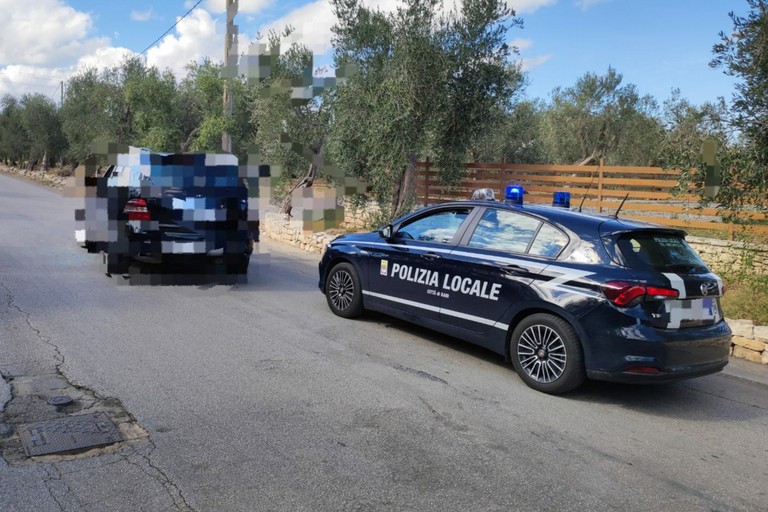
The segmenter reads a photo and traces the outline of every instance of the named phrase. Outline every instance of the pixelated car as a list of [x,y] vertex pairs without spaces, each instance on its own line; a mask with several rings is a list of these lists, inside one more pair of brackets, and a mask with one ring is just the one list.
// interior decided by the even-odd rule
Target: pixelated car
[[176,154],[154,153],[142,148],[129,148],[127,152],[115,155],[115,163],[108,166],[103,176],[86,178],[85,208],[76,210],[75,217],[82,225],[76,232],[76,240],[91,252],[105,252],[108,275],[126,273],[132,262],[181,265],[203,268],[213,263],[223,264],[227,274],[246,274],[254,238],[248,223],[248,190],[238,173],[237,157],[230,154]]
[[420,209],[373,233],[342,235],[328,245],[319,264],[319,285],[333,314],[350,318],[373,309],[474,343],[505,356],[528,386],[547,393],[563,393],[579,387],[586,378],[636,383],[656,383],[700,376],[720,371],[728,362],[732,333],[724,320],[719,301],[724,292],[723,285],[685,241],[685,231],[635,221],[552,206],[512,204],[483,200],[445,203]]

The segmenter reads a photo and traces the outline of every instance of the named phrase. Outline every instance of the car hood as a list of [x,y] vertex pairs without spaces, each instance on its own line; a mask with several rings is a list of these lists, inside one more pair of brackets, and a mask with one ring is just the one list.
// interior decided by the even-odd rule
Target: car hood
[[378,232],[374,231],[373,232],[363,233],[356,233],[340,235],[333,240],[331,244],[341,243],[348,244],[353,244],[356,242],[364,242],[381,241],[382,239]]

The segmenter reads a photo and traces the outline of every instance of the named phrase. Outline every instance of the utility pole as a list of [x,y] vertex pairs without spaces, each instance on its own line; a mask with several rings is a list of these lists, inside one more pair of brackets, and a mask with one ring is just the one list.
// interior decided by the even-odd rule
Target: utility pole
[[64,81],[62,81],[60,82],[61,90],[61,94],[60,105],[60,109],[63,105],[64,91]]
[[[225,44],[224,71],[223,69],[224,83],[223,106],[224,116],[226,120],[232,116],[233,103],[229,88],[229,81],[237,76],[237,61],[238,57],[237,44],[238,28],[234,23],[234,18],[238,11],[239,0],[226,0],[226,12],[227,18]],[[222,135],[222,150],[231,153],[232,151],[232,143],[231,138],[228,132],[224,131]]]

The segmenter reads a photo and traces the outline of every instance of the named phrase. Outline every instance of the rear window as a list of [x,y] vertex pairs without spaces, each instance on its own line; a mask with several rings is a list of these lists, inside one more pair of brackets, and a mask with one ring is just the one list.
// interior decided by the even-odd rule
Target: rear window
[[616,254],[622,265],[635,269],[644,270],[666,271],[678,273],[693,273],[704,272],[708,270],[705,264],[696,253],[685,241],[681,236],[667,233],[641,232],[621,234],[616,242]]

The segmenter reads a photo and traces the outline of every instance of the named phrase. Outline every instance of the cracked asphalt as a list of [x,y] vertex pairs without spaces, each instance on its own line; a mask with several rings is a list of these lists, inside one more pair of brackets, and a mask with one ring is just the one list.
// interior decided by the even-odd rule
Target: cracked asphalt
[[[38,185],[0,174],[0,426],[0,511],[195,511],[562,510],[768,510],[768,376],[761,370],[735,363],[728,372],[671,385],[647,387],[593,383],[566,397],[551,397],[529,390],[501,358],[482,349],[376,314],[354,322],[333,316],[316,287],[318,258],[265,240],[251,262],[249,283],[229,286],[138,286],[104,276],[99,255],[89,255],[73,242],[75,199]],[[17,423],[93,411],[105,411],[121,425],[126,441],[74,455],[25,458],[15,438]],[[78,403],[70,409],[48,406],[44,399],[54,393],[75,394]]]

